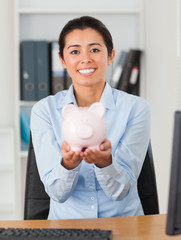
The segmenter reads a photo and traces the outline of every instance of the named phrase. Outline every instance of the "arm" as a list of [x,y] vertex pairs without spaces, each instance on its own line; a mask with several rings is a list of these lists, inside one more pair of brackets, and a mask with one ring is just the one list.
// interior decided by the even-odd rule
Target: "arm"
[[[62,156],[60,144],[61,144],[61,137],[59,140],[55,133],[59,131],[58,126],[52,124],[52,122],[48,112],[48,109],[45,102],[40,102],[33,107],[31,117],[31,126],[32,138],[35,151],[36,159],[40,177],[43,183],[44,183],[45,189],[49,196],[55,200],[60,202],[64,202],[69,197],[75,186],[77,182],[80,165],[71,170],[68,170],[61,165],[62,161]],[[61,118],[57,120],[60,121],[61,126]]]
[[[96,176],[100,184],[106,195],[114,200],[119,200],[123,198],[128,192],[131,187],[137,184],[137,179],[141,170],[141,169],[148,146],[150,133],[150,110],[148,105],[144,103],[136,105],[129,114],[129,116],[125,122],[125,123],[117,118],[118,126],[117,128],[115,123],[114,125],[111,121],[111,131],[110,137],[112,145],[112,162],[104,167],[100,167],[97,163],[95,166],[95,170]],[[121,128],[121,124],[126,126],[123,127],[124,131],[123,132]],[[101,160],[104,161],[104,159]]]
[[63,167],[69,170],[73,169],[79,165],[82,160],[83,154],[83,153],[79,151],[73,152],[75,151],[71,151],[71,148],[64,140],[61,146],[62,157],[62,161],[61,163]]

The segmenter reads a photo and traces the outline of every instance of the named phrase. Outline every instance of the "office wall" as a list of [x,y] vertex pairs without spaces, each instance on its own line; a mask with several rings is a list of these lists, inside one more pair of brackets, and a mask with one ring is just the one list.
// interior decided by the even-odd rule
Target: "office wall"
[[0,127],[9,127],[13,126],[14,118],[14,93],[13,88],[14,90],[13,68],[13,13],[13,0],[1,0],[0,3]]
[[[173,118],[173,113],[176,108],[180,107],[181,101],[181,97],[179,97],[179,88],[181,92],[181,85],[179,79],[180,74],[179,70],[180,63],[177,58],[176,54],[177,50],[176,13],[176,4],[177,0],[145,0],[145,53],[146,69],[145,73],[146,89],[146,97],[151,105],[152,115],[152,127],[151,136],[158,186],[158,190],[160,202],[160,207],[161,213],[166,212],[167,206],[168,189],[170,165],[172,136]],[[1,127],[13,126],[14,122],[14,93],[13,89],[15,88],[13,78],[13,26],[13,0],[0,0],[0,30],[1,32],[0,43],[0,123]]]
[[145,0],[145,39],[146,81],[146,96],[151,106],[152,114],[152,124],[151,137],[154,157],[160,204],[160,209],[161,213],[167,213],[169,179],[170,175],[170,170],[172,145],[173,123],[174,111],[179,108],[179,90],[181,92],[179,73],[181,66],[178,61],[177,52],[177,0]]

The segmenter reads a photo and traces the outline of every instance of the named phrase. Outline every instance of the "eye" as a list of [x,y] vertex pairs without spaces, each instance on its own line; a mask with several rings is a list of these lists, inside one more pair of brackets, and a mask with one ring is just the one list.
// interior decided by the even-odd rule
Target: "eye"
[[99,52],[100,50],[96,48],[92,49],[91,48],[90,52]]
[[81,53],[77,50],[74,50],[69,53],[73,54],[76,54]]

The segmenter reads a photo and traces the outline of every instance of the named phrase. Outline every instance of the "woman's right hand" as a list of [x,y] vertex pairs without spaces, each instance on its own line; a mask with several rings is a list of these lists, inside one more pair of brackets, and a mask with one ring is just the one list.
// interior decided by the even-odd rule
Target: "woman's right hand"
[[83,153],[79,151],[73,152],[75,151],[71,151],[71,147],[69,146],[67,142],[63,141],[61,146],[62,158],[63,156],[62,162],[62,166],[69,170],[70,170],[78,166],[82,160],[83,156]]

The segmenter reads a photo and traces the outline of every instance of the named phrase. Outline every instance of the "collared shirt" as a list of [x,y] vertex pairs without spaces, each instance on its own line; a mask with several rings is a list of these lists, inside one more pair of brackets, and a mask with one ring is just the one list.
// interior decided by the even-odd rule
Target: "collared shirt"
[[93,164],[89,164],[82,160],[80,164],[75,168],[71,170],[65,169],[61,164],[62,159],[61,146],[63,139],[61,126],[63,121],[62,108],[66,105],[71,103],[77,105],[73,90],[73,84],[68,90],[62,91],[53,96],[49,96],[41,100],[33,106],[31,116],[31,129],[37,164],[41,180],[43,181],[46,191],[50,197],[50,209],[48,219],[94,218],[137,215],[142,215],[143,212],[137,190],[137,179],[141,170],[144,158],[148,147],[150,134],[150,109],[149,105],[143,98],[126,93],[110,87],[109,83],[106,83],[100,102],[104,104],[106,110],[104,118],[107,126],[107,137],[110,141],[112,146],[112,164],[103,168],[98,168]]

